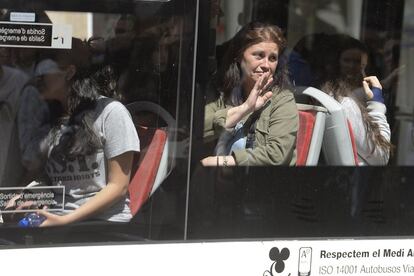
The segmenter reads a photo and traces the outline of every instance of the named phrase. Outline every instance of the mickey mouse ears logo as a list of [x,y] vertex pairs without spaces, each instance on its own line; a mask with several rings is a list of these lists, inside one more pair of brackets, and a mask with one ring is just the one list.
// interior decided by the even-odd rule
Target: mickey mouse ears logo
[[269,253],[269,257],[273,262],[269,270],[265,271],[264,275],[267,276],[267,275],[274,276],[273,272],[279,273],[283,272],[285,268],[285,264],[284,261],[285,261],[289,258],[290,254],[290,252],[288,248],[283,248],[280,252],[277,247],[273,247],[270,251]]

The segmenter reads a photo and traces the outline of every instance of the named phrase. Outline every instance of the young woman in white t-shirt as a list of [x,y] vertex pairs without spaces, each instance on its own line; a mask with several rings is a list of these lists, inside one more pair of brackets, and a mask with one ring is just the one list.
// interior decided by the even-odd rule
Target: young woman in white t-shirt
[[40,227],[62,225],[92,219],[120,222],[128,222],[132,217],[129,209],[128,188],[134,151],[139,151],[139,140],[133,122],[126,108],[120,102],[100,96],[106,87],[96,82],[89,65],[90,56],[86,45],[80,39],[72,39],[72,50],[56,50],[52,59],[40,61],[37,71],[39,89],[41,96],[45,99],[58,101],[62,108],[56,123],[42,143],[42,150],[47,157],[46,170],[53,186],[65,186],[65,203],[63,212],[52,213],[45,209],[38,212],[46,218]]

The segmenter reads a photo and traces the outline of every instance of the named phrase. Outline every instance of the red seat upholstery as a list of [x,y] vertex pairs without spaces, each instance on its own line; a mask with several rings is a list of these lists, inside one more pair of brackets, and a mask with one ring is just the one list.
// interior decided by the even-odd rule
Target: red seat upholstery
[[141,148],[141,152],[135,157],[131,174],[131,181],[129,185],[130,203],[130,207],[132,215],[135,215],[148,198],[151,192],[158,170],[165,144],[167,140],[167,134],[165,130],[142,127],[137,127],[137,131],[140,139]]
[[358,157],[356,144],[354,135],[353,131],[352,126],[349,120],[347,120],[350,136],[351,140],[352,148],[354,156],[355,161],[355,165],[358,166],[359,162],[358,161]]
[[297,159],[296,166],[305,166],[307,159],[312,138],[313,130],[314,129],[316,112],[311,110],[307,111],[299,111],[299,127],[297,135],[296,147],[297,153]]

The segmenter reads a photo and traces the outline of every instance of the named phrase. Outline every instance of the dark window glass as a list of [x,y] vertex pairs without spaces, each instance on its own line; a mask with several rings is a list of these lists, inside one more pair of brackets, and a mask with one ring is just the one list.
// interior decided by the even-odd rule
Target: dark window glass
[[[411,59],[412,4],[408,1],[304,1],[300,0],[288,1],[220,1],[211,1],[211,12],[209,46],[208,80],[205,85],[205,97],[197,103],[205,106],[204,127],[195,143],[193,157],[201,162],[193,166],[191,184],[188,231],[188,238],[228,238],[301,237],[401,235],[409,233],[412,208],[409,198],[411,177],[409,166],[413,166],[412,128],[413,102],[410,91]],[[296,129],[292,123],[290,129],[296,139],[295,149],[296,157],[293,164],[285,161],[293,159],[286,144],[289,136],[283,130],[289,119],[280,112],[287,110],[287,95],[281,100],[279,87],[283,87],[278,70],[272,67],[271,51],[278,53],[278,66],[286,65],[289,95],[293,95],[297,109],[299,123]],[[264,105],[250,95],[255,94],[254,82],[264,90],[258,92],[260,99],[270,89],[274,96]],[[255,80],[269,70],[275,82],[268,89]],[[279,26],[287,43],[272,37],[269,24]]]
[[183,239],[184,230],[189,137],[190,133],[194,47],[196,4],[191,1],[63,1],[1,1],[1,43],[0,117],[2,133],[0,144],[0,186],[2,219],[0,227],[3,244],[56,244],[80,242],[121,241],[140,241],[148,239]]

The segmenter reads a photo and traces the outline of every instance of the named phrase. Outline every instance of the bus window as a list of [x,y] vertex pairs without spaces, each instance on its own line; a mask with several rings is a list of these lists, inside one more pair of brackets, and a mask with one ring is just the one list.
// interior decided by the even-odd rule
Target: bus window
[[[384,166],[398,163],[398,158],[406,154],[406,150],[398,151],[399,129],[396,122],[396,112],[400,108],[396,105],[397,83],[405,66],[400,64],[402,16],[403,4],[399,3],[388,10],[389,2],[359,1],[355,2],[339,1],[282,1],[213,1],[213,5],[218,7],[211,24],[216,30],[213,54],[216,62],[210,65],[210,87],[206,95],[206,103],[204,127],[204,142],[206,151],[200,156],[217,156],[217,146],[225,143],[229,147],[235,140],[229,139],[225,142],[211,138],[224,133],[221,137],[230,136],[219,124],[220,118],[211,116],[213,111],[217,115],[217,108],[211,111],[211,103],[222,97],[223,104],[219,109],[235,105],[230,98],[235,96],[226,90],[233,89],[242,83],[225,76],[242,74],[238,57],[232,58],[232,52],[240,40],[240,35],[249,22],[259,22],[280,27],[286,40],[286,47],[278,47],[281,55],[275,72],[276,76],[283,65],[287,68],[290,88],[296,100],[299,119],[298,126],[291,126],[291,130],[296,138],[296,165],[376,165]],[[234,156],[226,154],[231,161],[239,156],[238,151],[232,151]],[[381,10],[382,16],[372,15],[368,10]],[[242,124],[248,118],[247,114],[242,114],[239,123]],[[308,87],[316,88],[333,97],[328,97]],[[255,165],[255,156],[251,155],[251,165]],[[261,165],[280,164],[284,163],[266,162]],[[226,125],[231,132],[234,126]],[[277,141],[276,136],[272,136],[272,141]],[[272,132],[267,124],[266,131]],[[246,103],[242,97],[239,102]],[[275,154],[265,151],[269,156]],[[279,140],[278,147],[283,147]],[[245,125],[244,134],[248,132]],[[260,144],[256,137],[254,142]],[[243,164],[239,159],[236,163]]]
[[68,0],[53,4],[43,1],[28,3],[1,0],[1,56],[0,121],[2,133],[0,144],[0,201],[2,241],[6,244],[24,244],[29,236],[33,244],[79,242],[87,239],[91,241],[111,241],[155,239],[182,239],[184,231],[187,169],[190,128],[190,110],[192,94],[192,79],[185,77],[192,72],[195,8],[191,1],[138,1],[130,2],[104,1],[98,5],[93,1],[76,4]]
[[410,234],[413,205],[411,200],[412,130],[412,100],[410,95],[412,4],[406,1],[374,0],[345,1],[223,0],[98,1],[29,1],[0,0],[0,181],[0,243],[10,246],[107,242],[214,239],[317,237],[389,236]]
[[[412,101],[409,95],[409,81],[411,5],[403,1],[276,1],[258,0],[254,1],[212,1],[210,28],[214,34],[204,40],[209,43],[209,58],[215,61],[208,64],[209,81],[205,84],[205,97],[196,103],[205,105],[204,126],[193,149],[194,166],[190,187],[190,202],[187,234],[190,239],[211,238],[318,236],[318,231],[331,236],[376,235],[391,235],[404,233],[411,226],[405,219],[412,207],[404,195],[411,194],[409,169],[403,166],[412,166],[412,107]],[[257,66],[255,73],[273,72],[276,79],[278,70],[271,69],[267,45],[276,43],[279,65],[286,63],[290,84],[289,90],[295,99],[298,116],[298,128],[291,127],[296,139],[294,164],[273,161],[278,157],[271,150],[284,148],[282,143],[272,144],[281,137],[271,135],[272,127],[287,119],[281,116],[279,122],[266,112],[266,107],[259,106],[259,116],[254,116],[257,110],[251,109],[239,116],[235,125],[232,116],[247,106],[254,89],[244,90],[250,77],[246,68],[251,65],[246,59],[246,53],[257,45],[262,47],[256,51],[256,60],[264,60],[263,65]],[[286,42],[286,49],[275,41],[268,30],[276,25],[281,29]],[[268,89],[273,91],[273,98],[263,98],[273,106],[281,89]],[[259,148],[268,157],[268,161],[257,162]],[[255,38],[250,44],[239,38],[248,33],[246,37]],[[246,143],[253,132],[256,144]],[[398,231],[392,231],[392,225],[402,223]],[[241,152],[248,157],[246,162],[240,159]],[[266,124],[260,123],[260,115],[267,119]],[[257,120],[258,124],[251,129],[251,120]],[[264,97],[267,90],[257,94]],[[259,81],[256,88],[262,88]],[[212,112],[211,103],[216,107]]]

